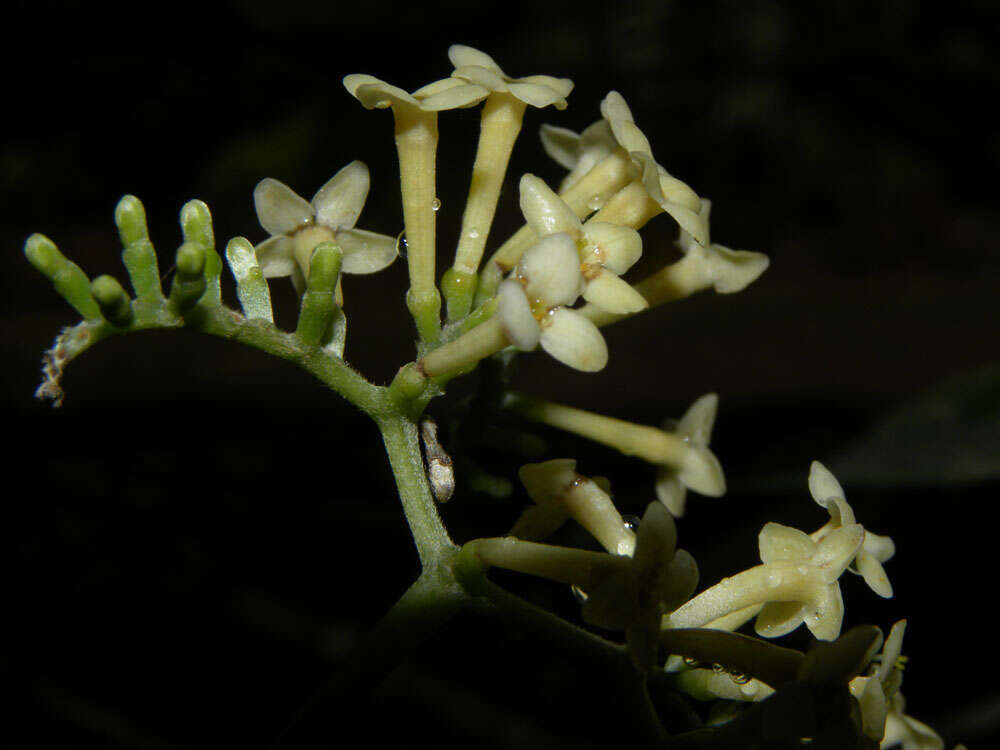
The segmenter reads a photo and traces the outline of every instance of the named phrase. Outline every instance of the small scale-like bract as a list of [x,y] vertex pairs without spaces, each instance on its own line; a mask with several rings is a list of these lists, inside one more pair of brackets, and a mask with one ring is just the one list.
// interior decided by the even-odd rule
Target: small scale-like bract
[[439,443],[437,435],[437,424],[431,418],[425,418],[421,423],[421,433],[427,465],[427,473],[430,486],[436,500],[440,503],[445,503],[452,498],[455,488],[455,480],[453,462],[451,458]]

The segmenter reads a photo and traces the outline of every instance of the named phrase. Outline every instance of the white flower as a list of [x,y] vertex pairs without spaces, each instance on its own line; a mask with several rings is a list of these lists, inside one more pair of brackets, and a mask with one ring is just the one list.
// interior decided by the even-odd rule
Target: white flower
[[361,161],[354,161],[343,168],[316,193],[311,202],[307,202],[285,184],[270,178],[262,180],[255,188],[254,199],[257,214],[262,227],[272,235],[254,249],[264,277],[291,276],[299,290],[308,276],[309,263],[313,249],[322,242],[334,241],[343,251],[342,273],[367,274],[379,271],[391,264],[397,255],[395,238],[389,236],[354,228],[365,202],[369,187],[368,168]]
[[[851,507],[846,501],[843,489],[832,473],[818,461],[814,461],[811,466],[809,481],[809,488],[813,499],[830,513],[831,519],[825,526],[810,535],[814,540],[818,541],[835,529],[855,524],[855,516]],[[885,598],[892,598],[893,591],[882,564],[894,555],[895,547],[892,538],[878,535],[866,530],[863,544],[851,566],[852,572],[861,575],[872,591]]]
[[702,199],[699,214],[704,224],[704,244],[699,243],[688,230],[682,227],[677,244],[686,257],[686,261],[697,263],[700,267],[704,276],[702,287],[712,286],[717,293],[727,294],[740,291],[758,278],[769,267],[769,258],[764,253],[736,250],[710,242],[709,229],[709,222],[711,203],[708,199]]
[[648,306],[647,301],[626,282],[620,278],[641,256],[642,244],[639,234],[634,229],[605,222],[593,221],[582,222],[564,201],[539,178],[526,173],[520,181],[520,206],[528,224],[540,238],[557,233],[566,233],[574,240],[579,255],[580,269],[584,279],[582,296],[588,301],[609,312],[623,314],[634,313]]
[[815,572],[819,574],[819,580],[810,590],[808,596],[792,601],[768,601],[758,614],[755,626],[757,633],[766,637],[776,637],[789,633],[804,622],[816,638],[823,640],[834,640],[840,633],[844,610],[838,579],[853,559],[863,542],[864,530],[860,524],[844,526],[827,534],[817,543],[801,530],[775,523],[767,523],[759,534],[759,551],[767,576],[767,586],[779,587],[785,575],[793,570],[799,575]]
[[525,351],[534,349],[539,343],[554,358],[576,369],[588,372],[598,371],[606,365],[608,357],[606,343],[595,325],[569,307],[579,297],[583,282],[576,246],[570,236],[564,233],[548,235],[526,252],[509,277],[498,289],[498,317],[508,340],[517,348]]
[[544,107],[552,104],[561,110],[567,107],[566,97],[573,89],[573,81],[545,75],[536,75],[519,78],[513,78],[507,75],[490,56],[474,48],[457,44],[451,46],[448,51],[449,58],[455,68],[452,74],[453,78],[484,88],[491,92],[508,93],[526,104],[536,107]]
[[[682,438],[692,446],[707,450],[708,445],[717,412],[718,398],[716,394],[706,394],[692,404],[677,424],[672,433]],[[676,518],[683,516],[687,490],[692,488],[691,483],[690,470],[667,465],[662,465],[658,471],[655,487],[657,497]],[[723,494],[725,490],[724,479],[720,491],[712,494],[717,496]],[[697,486],[704,490],[704,482],[699,482]],[[669,425],[664,425],[664,429],[669,429]],[[722,477],[721,470],[718,475]]]
[[944,746],[943,740],[932,728],[909,715],[905,715],[905,700],[901,693],[897,691],[889,701],[885,724],[885,732],[879,748],[901,747],[901,750],[943,750]]

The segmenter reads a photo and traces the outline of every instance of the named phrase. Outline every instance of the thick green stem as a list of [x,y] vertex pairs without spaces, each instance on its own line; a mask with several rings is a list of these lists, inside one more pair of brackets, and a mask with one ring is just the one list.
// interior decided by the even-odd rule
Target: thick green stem
[[416,423],[402,416],[388,415],[378,421],[405,515],[416,545],[418,554],[425,570],[436,565],[444,554],[456,548],[443,525],[428,484],[420,449],[418,429]]

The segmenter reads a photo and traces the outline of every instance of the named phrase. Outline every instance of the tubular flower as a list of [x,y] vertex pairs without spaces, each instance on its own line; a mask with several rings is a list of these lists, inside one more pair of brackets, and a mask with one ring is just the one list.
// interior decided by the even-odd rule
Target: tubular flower
[[634,229],[605,222],[593,221],[582,222],[565,202],[540,179],[527,173],[520,181],[520,204],[527,223],[540,238],[556,233],[566,233],[574,240],[579,256],[580,270],[584,279],[582,297],[607,312],[622,314],[636,313],[648,306],[646,300],[626,282],[620,278],[641,256],[642,244],[639,234]]
[[[818,461],[814,461],[811,466],[809,481],[809,488],[813,499],[830,513],[830,521],[820,529],[810,535],[815,541],[819,541],[833,530],[856,523],[852,507],[846,501],[843,489],[832,473]],[[894,542],[890,537],[878,535],[866,530],[863,544],[850,567],[853,572],[862,576],[867,584],[875,593],[884,598],[891,598],[894,592],[882,564],[891,558],[895,552]]]
[[[718,401],[717,394],[705,394],[693,403],[676,425],[673,433],[689,444],[707,449],[716,416]],[[664,464],[658,470],[655,488],[657,497],[676,518],[682,517],[685,509],[686,495],[689,485],[684,481],[687,477],[679,468]],[[665,424],[664,429],[670,429],[670,424]]]
[[524,512],[510,532],[514,536],[530,540],[541,540],[553,533],[571,517],[590,532],[609,553],[621,555],[632,555],[636,544],[635,536],[615,507],[609,495],[594,481],[577,473],[575,459],[555,459],[546,462],[524,465],[519,471],[519,476],[529,495],[536,504]]
[[590,372],[601,370],[607,364],[608,354],[606,344],[598,329],[588,320],[567,307],[575,302],[579,296],[583,283],[576,245],[567,233],[556,233],[546,237],[526,252],[508,279],[501,284],[498,291],[498,317],[507,339],[517,348],[525,351],[534,349],[539,343],[551,356],[575,369]]
[[491,92],[510,94],[526,104],[536,107],[543,107],[552,105],[561,110],[567,107],[566,97],[573,89],[573,81],[545,75],[536,75],[519,78],[513,78],[507,75],[490,56],[474,48],[462,45],[452,45],[448,51],[449,58],[455,68],[451,76],[467,84],[478,86]]
[[291,276],[297,288],[302,290],[309,273],[309,264],[313,249],[322,242],[334,241],[343,251],[342,273],[367,274],[382,270],[393,262],[397,255],[395,238],[389,236],[354,228],[366,200],[370,183],[367,165],[355,160],[343,168],[316,193],[311,202],[307,202],[281,181],[269,178],[262,180],[255,188],[254,199],[257,215],[262,227],[272,235],[254,249],[264,277]]

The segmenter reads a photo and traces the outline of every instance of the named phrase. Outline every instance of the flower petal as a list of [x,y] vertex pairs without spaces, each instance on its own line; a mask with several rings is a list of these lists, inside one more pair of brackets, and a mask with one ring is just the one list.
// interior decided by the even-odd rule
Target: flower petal
[[819,598],[805,607],[803,611],[803,621],[814,637],[820,640],[835,640],[840,634],[844,613],[844,607],[841,592],[838,584],[833,583],[823,587]]
[[524,291],[529,300],[540,300],[548,307],[571,304],[579,297],[583,282],[575,243],[566,232],[545,236],[525,253],[515,270],[517,274],[526,280]]
[[272,235],[287,234],[310,223],[313,218],[313,207],[284,183],[272,178],[265,178],[258,183],[254,190],[254,203],[259,222],[264,229]]
[[655,486],[656,496],[676,519],[683,516],[685,507],[686,489],[677,477],[675,469],[663,467],[658,471]]
[[853,524],[835,529],[821,539],[818,544],[816,553],[813,558],[813,563],[821,568],[826,582],[836,581],[855,557],[863,542],[865,532],[861,524]]
[[509,535],[530,541],[540,541],[548,537],[560,528],[569,518],[568,513],[560,506],[552,504],[532,505],[524,511],[510,531]]
[[503,74],[478,65],[472,65],[470,66],[462,66],[454,70],[452,74],[453,77],[484,88],[491,92],[503,92],[507,91],[508,87],[506,80]]
[[723,496],[726,490],[725,476],[717,458],[710,450],[703,446],[689,445],[683,460],[683,464],[678,471],[678,478],[689,488],[701,494],[713,497]]
[[453,78],[448,78],[428,85],[414,92],[414,97],[420,101],[422,109],[429,111],[441,111],[469,107],[479,103],[489,95],[490,90],[480,85]]
[[600,110],[603,118],[608,121],[618,120],[630,122],[634,122],[632,114],[627,104],[621,94],[616,91],[612,90],[606,96],[600,105]]
[[348,229],[354,226],[364,206],[368,194],[370,183],[369,169],[362,161],[353,161],[340,170],[318,190],[312,201],[316,222],[333,230]]
[[590,320],[563,306],[549,314],[540,338],[541,346],[553,357],[566,365],[585,372],[595,372],[604,368],[608,360],[608,352],[606,344],[598,329]]
[[862,552],[855,558],[858,571],[863,577],[868,586],[878,595],[883,598],[893,598],[893,589],[882,565],[875,556]]
[[808,481],[809,490],[814,500],[825,508],[830,498],[845,498],[846,496],[839,482],[829,470],[818,461],[813,461],[810,468],[810,473]]
[[693,556],[684,549],[676,551],[661,582],[659,593],[660,601],[668,612],[675,610],[690,599],[697,587],[699,576],[698,566]]
[[524,82],[522,78],[520,82],[509,82],[506,87],[510,94],[523,102],[537,108],[553,105],[560,110],[566,109],[568,105],[565,98],[558,93],[555,89],[545,84]]
[[599,267],[597,273],[589,278],[585,284],[583,294],[584,299],[607,312],[617,314],[628,314],[635,313],[648,307],[648,303],[643,296],[624,280],[605,268]]
[[531,75],[513,79],[513,82],[540,85],[551,89],[560,97],[565,98],[571,93],[574,87],[574,82],[566,78],[559,78],[547,75]]
[[349,274],[371,274],[382,270],[392,264],[398,256],[396,245],[396,238],[378,233],[357,229],[346,229],[336,232],[335,241],[343,251],[342,272]]
[[503,72],[494,60],[487,54],[477,49],[465,45],[455,44],[450,46],[447,53],[449,60],[456,69],[465,66],[477,66],[491,70],[500,75],[504,75]]
[[587,245],[581,261],[585,263],[598,263],[608,268],[618,275],[622,275],[638,261],[642,253],[642,241],[638,232],[632,228],[601,221],[589,221],[582,226],[583,237]]
[[776,638],[791,632],[797,628],[803,621],[803,605],[798,602],[779,601],[766,603],[757,616],[754,627],[757,634],[767,638]]
[[569,129],[547,124],[543,124],[540,129],[540,138],[546,154],[564,168],[571,170],[575,167],[581,155],[582,135]]
[[524,174],[520,181],[520,207],[527,222],[540,237],[566,231],[575,237],[581,231],[582,223],[565,202],[539,178],[530,174]]
[[522,287],[517,281],[507,280],[500,284],[498,290],[498,306],[497,313],[507,337],[516,348],[525,351],[533,350],[538,344],[541,331],[538,323],[533,316],[529,303]]
[[387,108],[397,104],[415,106],[419,107],[420,102],[405,90],[387,83],[373,76],[365,74],[350,74],[343,79],[343,86],[367,108]]
[[707,253],[710,266],[710,273],[715,291],[721,294],[727,294],[741,291],[766,271],[769,266],[769,257],[762,253],[747,251],[735,251],[720,245],[712,245],[702,250]]
[[519,478],[532,500],[538,504],[549,504],[558,498],[579,476],[576,471],[576,461],[572,459],[555,459],[544,462],[524,465],[518,471]]
[[816,543],[804,532],[798,529],[769,521],[762,529],[758,537],[758,546],[761,559],[764,564],[786,563],[806,563],[812,559],[816,553]]
[[294,241],[282,234],[271,237],[258,245],[254,249],[258,263],[264,276],[267,278],[291,276],[296,266],[294,256]]
[[691,405],[679,421],[675,432],[695,444],[708,445],[716,416],[718,404],[718,394],[710,393],[702,396]]

